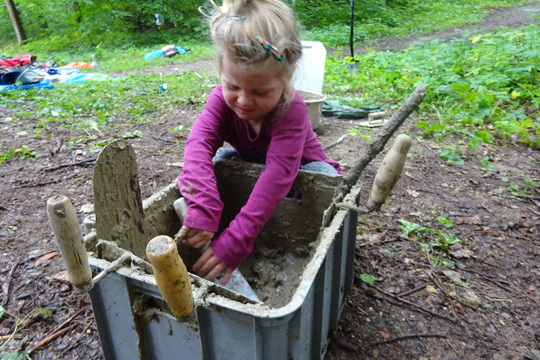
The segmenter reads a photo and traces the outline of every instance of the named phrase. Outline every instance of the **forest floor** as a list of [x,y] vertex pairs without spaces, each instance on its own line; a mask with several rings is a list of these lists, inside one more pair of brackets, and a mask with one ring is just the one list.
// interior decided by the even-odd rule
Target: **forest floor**
[[[332,333],[325,359],[540,359],[540,191],[529,181],[540,182],[540,152],[517,144],[505,146],[481,146],[464,157],[465,165],[453,165],[440,159],[441,145],[422,138],[416,126],[418,115],[413,113],[398,132],[410,131],[413,143],[404,171],[389,199],[379,212],[359,217],[353,288],[348,296],[336,330]],[[77,295],[65,279],[64,268],[49,227],[46,209],[47,199],[56,194],[68,195],[82,219],[93,203],[92,175],[95,156],[83,142],[70,149],[58,145],[80,134],[63,128],[50,137],[33,138],[31,122],[16,126],[0,124],[0,137],[11,148],[29,145],[43,156],[34,159],[10,160],[0,166],[0,272],[1,284],[0,303],[5,311],[0,317],[0,354],[4,360],[9,353],[26,349],[33,359],[104,359],[88,295]],[[183,144],[168,131],[173,122],[192,124],[198,115],[194,110],[180,108],[168,116],[169,123],[136,126],[145,136],[130,141],[136,152],[142,195],[146,198],[173,181],[178,174]],[[529,9],[540,9],[540,2],[521,7],[497,9],[481,23],[465,28],[447,30],[409,39],[380,39],[371,46],[379,50],[398,50],[415,41],[425,41],[436,38],[449,39],[464,30],[491,32],[502,26],[520,27],[537,20]],[[344,136],[358,121],[323,119],[317,132],[330,157],[350,166],[367,144],[360,137]],[[432,237],[414,239],[414,232],[405,237],[403,226],[411,223],[421,224],[428,233],[442,235],[437,245]],[[360,176],[368,189],[385,152],[382,152]],[[206,62],[182,67],[151,69],[155,72],[186,71],[208,66]],[[359,279],[362,273],[374,276],[373,286]],[[454,224],[448,228],[436,219],[441,216]],[[453,235],[460,241],[453,245],[443,243]],[[365,189],[360,202],[364,205],[369,192]],[[114,138],[112,128],[103,138]]]

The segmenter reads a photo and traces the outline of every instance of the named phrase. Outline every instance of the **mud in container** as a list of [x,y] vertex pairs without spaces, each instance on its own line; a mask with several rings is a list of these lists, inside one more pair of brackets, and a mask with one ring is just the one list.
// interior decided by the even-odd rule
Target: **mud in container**
[[[94,276],[123,257],[120,266],[96,283],[90,295],[101,342],[106,359],[233,359],[238,360],[323,359],[331,331],[336,327],[345,296],[351,290],[356,237],[357,215],[353,210],[336,210],[327,227],[321,227],[326,210],[332,202],[334,191],[341,181],[341,176],[300,171],[295,184],[302,194],[302,199],[284,199],[257,239],[254,252],[241,264],[240,269],[262,302],[255,302],[190,273],[196,310],[184,318],[174,318],[159,292],[144,250],[148,241],[158,235],[175,236],[181,225],[172,203],[181,196],[175,182],[141,202],[141,210],[136,207],[137,199],[124,202],[115,199],[114,190],[106,189],[107,200],[120,208],[101,215],[96,213],[96,229],[84,238]],[[263,167],[234,160],[226,160],[215,163],[215,171],[221,196],[225,206],[222,227],[233,218],[246,201]],[[342,202],[355,206],[360,190],[355,185]],[[188,250],[179,248],[179,252],[189,268],[192,261]],[[138,190],[132,181],[125,188]]]

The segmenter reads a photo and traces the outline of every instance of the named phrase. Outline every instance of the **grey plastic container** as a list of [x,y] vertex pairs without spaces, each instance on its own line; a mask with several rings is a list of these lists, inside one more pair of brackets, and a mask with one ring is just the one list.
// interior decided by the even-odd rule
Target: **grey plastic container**
[[[98,282],[90,293],[93,308],[102,346],[106,359],[233,359],[238,360],[323,359],[331,331],[336,327],[345,296],[351,290],[356,236],[357,214],[350,210],[338,210],[331,218],[329,226],[321,228],[324,212],[331,203],[335,187],[341,182],[341,177],[301,171],[295,183],[303,195],[302,200],[285,199],[256,241],[255,251],[243,264],[240,269],[263,303],[256,303],[190,273],[196,309],[188,317],[179,319],[172,316],[167,305],[162,299],[144,254],[134,249],[132,253],[118,247],[116,242],[97,238],[94,231],[85,237],[90,263],[95,273],[107,268],[123,254],[128,254],[132,259]],[[221,161],[216,164],[216,174],[224,205],[225,222],[231,218],[247,198],[263,167],[236,161]],[[174,236],[180,226],[172,204],[180,195],[174,182],[143,202],[144,213],[143,236],[149,240],[158,235]],[[343,202],[355,206],[360,190],[359,186],[354,186]],[[189,254],[180,248],[181,254],[189,268]]]

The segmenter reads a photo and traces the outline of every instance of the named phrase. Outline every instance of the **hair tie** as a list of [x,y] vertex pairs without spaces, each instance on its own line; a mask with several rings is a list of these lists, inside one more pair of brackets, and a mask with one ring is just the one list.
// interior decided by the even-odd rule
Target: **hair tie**
[[230,16],[224,17],[222,21],[222,22],[226,23],[225,22],[237,20],[245,20],[246,18],[246,16],[244,15],[232,15]]
[[275,46],[271,44],[267,41],[256,35],[255,39],[261,44],[263,48],[269,52],[279,63],[283,62],[284,58],[284,56]]

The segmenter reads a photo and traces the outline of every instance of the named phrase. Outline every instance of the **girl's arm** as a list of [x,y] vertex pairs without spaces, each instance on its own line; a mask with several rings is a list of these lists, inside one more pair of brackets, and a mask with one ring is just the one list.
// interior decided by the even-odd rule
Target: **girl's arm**
[[217,184],[212,159],[216,151],[224,142],[222,132],[224,119],[223,115],[228,107],[217,94],[215,89],[206,103],[205,108],[196,121],[189,135],[184,153],[184,167],[178,178],[178,186],[181,193],[186,199],[188,206],[187,214],[184,220],[184,226],[194,229],[204,230],[212,233],[217,231],[223,207],[217,188]]
[[285,117],[272,124],[272,133],[267,155],[265,169],[261,174],[246,204],[235,218],[229,225],[212,243],[213,253],[230,268],[236,268],[253,250],[254,240],[268,221],[291,188],[299,170],[305,141],[310,125],[307,116],[307,108],[302,104],[293,105],[293,107]]

